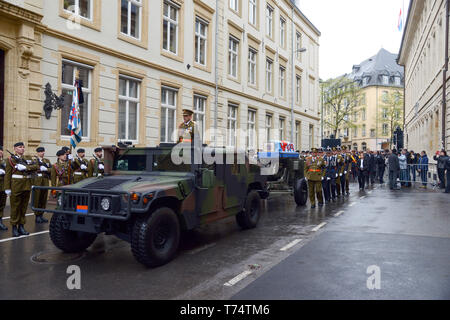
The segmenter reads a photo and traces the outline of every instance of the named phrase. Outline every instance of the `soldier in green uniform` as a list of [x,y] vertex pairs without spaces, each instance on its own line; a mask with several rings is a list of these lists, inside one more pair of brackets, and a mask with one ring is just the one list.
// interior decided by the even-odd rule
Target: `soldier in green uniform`
[[73,161],[71,167],[73,170],[73,182],[74,184],[79,182],[87,178],[88,178],[89,166],[89,162],[85,157],[85,150],[83,149],[78,149],[77,152],[77,156]]
[[103,176],[104,172],[104,160],[102,157],[102,148],[99,147],[94,150],[94,159],[91,159],[90,162],[88,177],[96,177]]
[[[51,185],[54,187],[61,187],[69,184],[69,165],[66,159],[67,159],[67,155],[65,151],[63,150],[59,150],[56,155],[58,158],[57,162],[52,166],[51,171]],[[52,192],[53,196],[57,196],[57,192]]]
[[180,143],[185,142],[192,143],[194,140],[194,132],[196,123],[192,120],[193,116],[193,111],[189,109],[183,109],[183,123],[181,123],[178,129],[178,142]]
[[323,178],[324,180],[324,170],[325,164],[323,158],[317,156],[317,149],[313,148],[311,156],[306,158],[304,170],[304,175],[307,180],[310,200],[311,204],[311,208],[315,208],[316,201],[316,195],[319,205],[319,206],[323,206],[322,183]]
[[[33,181],[33,186],[41,186],[48,187],[50,179],[50,173],[52,166],[50,160],[44,158],[45,154],[45,148],[41,147],[36,149],[37,155],[34,160],[38,163],[39,167],[38,171],[37,171]],[[41,208],[45,209],[46,207],[48,195],[48,191],[44,190],[36,190],[34,200],[33,207],[37,208]],[[37,224],[46,223],[49,221],[44,218],[42,212],[35,212],[35,221]]]
[[68,183],[66,184],[72,184],[73,182],[73,176],[72,163],[74,159],[71,153],[71,149],[68,147],[65,146],[60,150],[64,151],[64,152],[66,156],[64,161],[67,162],[68,166]]
[[3,158],[3,148],[4,147],[0,146],[0,231],[7,231],[8,229],[3,223],[2,221],[4,208],[5,208],[7,196],[5,192],[4,191],[4,177],[6,173],[6,162]]
[[38,164],[29,156],[25,156],[25,147],[23,142],[19,142],[14,145],[15,155],[11,155],[8,159],[6,166],[5,185],[5,193],[10,196],[11,216],[12,233],[13,237],[18,237],[21,235],[30,235],[24,228],[26,211],[28,207],[31,192],[32,182],[32,176],[39,168]]

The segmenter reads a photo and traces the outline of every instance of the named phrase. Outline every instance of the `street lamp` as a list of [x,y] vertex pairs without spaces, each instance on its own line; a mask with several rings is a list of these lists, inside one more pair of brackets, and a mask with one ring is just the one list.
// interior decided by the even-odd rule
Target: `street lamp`
[[[301,49],[292,50],[291,60],[292,70],[292,79],[291,100],[291,143],[295,143],[294,136],[295,121],[294,110],[294,88],[296,88],[295,83],[295,62],[294,58],[295,54],[299,53],[303,53],[307,51],[307,49],[305,48],[299,48]],[[292,36],[292,44],[294,48],[294,42]],[[297,149],[300,149],[300,146],[296,146]]]

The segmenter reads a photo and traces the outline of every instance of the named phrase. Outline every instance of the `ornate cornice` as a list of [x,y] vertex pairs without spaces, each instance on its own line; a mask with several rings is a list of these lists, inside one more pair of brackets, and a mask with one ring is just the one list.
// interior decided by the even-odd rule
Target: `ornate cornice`
[[8,16],[33,23],[34,24],[41,24],[41,19],[42,21],[43,16],[39,14],[23,8],[17,6],[10,3],[6,2],[0,0],[0,14],[8,15]]

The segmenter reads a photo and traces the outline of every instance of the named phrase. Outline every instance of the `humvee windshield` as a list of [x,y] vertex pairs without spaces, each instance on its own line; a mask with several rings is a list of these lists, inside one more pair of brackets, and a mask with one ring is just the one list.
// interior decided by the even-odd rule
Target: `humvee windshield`
[[177,165],[172,162],[171,157],[171,149],[147,150],[138,150],[134,149],[134,150],[127,151],[123,154],[115,158],[113,168],[114,171],[146,171],[169,172],[191,172],[191,165],[181,164],[183,165]]

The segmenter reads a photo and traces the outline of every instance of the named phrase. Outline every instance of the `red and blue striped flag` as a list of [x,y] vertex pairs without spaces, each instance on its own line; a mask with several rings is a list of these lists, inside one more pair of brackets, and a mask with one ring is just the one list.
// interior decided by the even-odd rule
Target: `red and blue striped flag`
[[401,8],[400,11],[398,23],[398,29],[401,33],[403,29],[403,12]]
[[72,103],[71,110],[69,117],[68,125],[68,129],[71,133],[71,145],[75,148],[82,140],[82,132],[80,114],[80,110],[79,106],[80,102],[80,96],[82,95],[81,90],[79,83],[79,80],[75,80],[74,87]]

